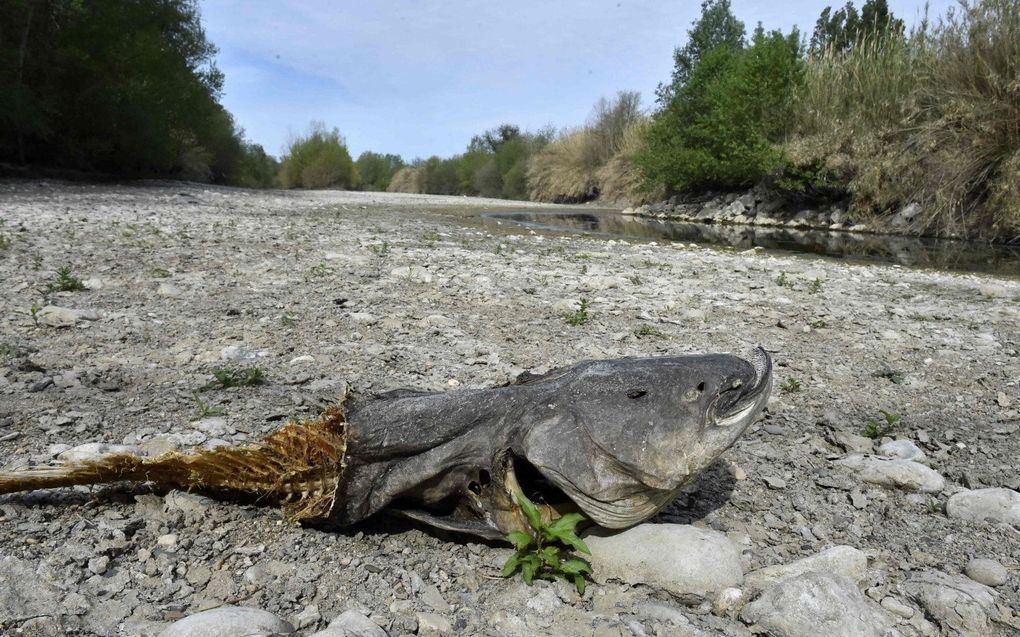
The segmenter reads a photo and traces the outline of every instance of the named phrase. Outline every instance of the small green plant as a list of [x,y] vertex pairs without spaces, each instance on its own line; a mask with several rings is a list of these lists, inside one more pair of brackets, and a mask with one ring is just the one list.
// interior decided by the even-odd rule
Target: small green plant
[[822,319],[818,319],[810,323],[810,327],[817,329],[827,328],[827,322]]
[[150,271],[151,276],[155,278],[167,278],[171,277],[171,272],[165,268],[159,267],[153,267]]
[[641,285],[642,281],[641,277],[639,275],[635,274],[636,275],[631,275],[626,278],[634,285]]
[[873,439],[877,439],[895,432],[899,426],[901,420],[899,415],[885,410],[880,410],[883,415],[885,422],[881,423],[873,419],[869,419],[864,429],[864,436]]
[[317,264],[309,269],[308,278],[326,278],[332,276],[335,272],[334,268],[324,261],[321,261]]
[[12,240],[8,237],[6,235],[0,234],[0,250],[6,250],[12,244]]
[[438,242],[441,237],[437,232],[433,231],[427,231],[421,235],[422,240],[426,242],[433,243]]
[[222,406],[216,405],[212,405],[202,400],[197,393],[194,396],[196,403],[195,419],[201,419],[213,416],[225,415],[225,410]]
[[63,291],[80,291],[86,289],[81,280],[73,275],[69,266],[64,266],[57,270],[56,275],[56,279],[47,286],[46,292]]
[[884,364],[882,368],[872,374],[873,377],[886,379],[895,384],[902,384],[905,379],[904,373],[898,370],[892,368]]
[[781,287],[785,287],[789,285],[786,272],[782,272],[776,277],[775,281],[776,285]]
[[591,314],[587,311],[590,307],[590,302],[585,298],[580,299],[578,309],[573,312],[564,314],[563,318],[570,326],[579,326],[588,323],[591,319]]
[[213,369],[211,373],[215,379],[207,384],[203,389],[224,389],[234,387],[244,387],[260,385],[265,381],[265,375],[261,368],[257,366],[236,369],[220,368]]
[[388,255],[391,249],[391,245],[388,241],[384,240],[381,244],[374,244],[368,247],[376,256],[383,256]]
[[785,393],[797,393],[801,391],[802,386],[801,382],[797,379],[791,377],[784,382],[780,385],[780,389]]
[[502,571],[502,577],[510,577],[519,570],[525,582],[530,586],[535,579],[555,580],[560,579],[573,582],[579,594],[583,596],[585,588],[585,575],[590,575],[593,569],[587,560],[571,555],[571,549],[590,555],[590,550],[576,534],[576,526],[586,518],[580,513],[569,513],[554,520],[548,524],[543,522],[536,506],[520,492],[513,495],[526,516],[533,533],[518,531],[510,533],[507,538],[517,550],[506,562]]
[[33,302],[32,306],[29,308],[29,312],[30,316],[33,321],[34,325],[38,327],[40,319],[39,315],[42,308],[37,302]]
[[297,316],[290,314],[284,314],[280,317],[280,321],[282,325],[289,327],[296,325],[298,321]]
[[808,290],[809,294],[816,294],[822,291],[823,283],[820,278],[815,278],[811,284]]
[[664,334],[658,330],[648,325],[643,325],[633,331],[634,335],[639,338],[651,337],[660,338],[664,337]]
[[588,272],[588,265],[586,264],[582,264],[579,271],[581,275],[586,275]]

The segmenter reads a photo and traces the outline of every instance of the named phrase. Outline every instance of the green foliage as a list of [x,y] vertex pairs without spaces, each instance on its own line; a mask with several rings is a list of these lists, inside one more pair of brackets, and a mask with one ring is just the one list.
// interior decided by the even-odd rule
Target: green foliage
[[344,140],[337,129],[327,130],[323,122],[312,122],[307,135],[294,138],[289,142],[287,155],[282,159],[280,171],[280,183],[285,188],[337,188],[344,189],[353,187],[357,180],[356,170]]
[[648,325],[643,325],[633,331],[634,335],[638,338],[644,338],[648,337],[661,338],[665,336],[662,332]]
[[235,387],[246,387],[260,385],[265,382],[265,376],[263,370],[257,366],[252,366],[243,368],[219,368],[213,369],[211,373],[214,379],[207,384],[203,389],[225,389]]
[[29,313],[34,325],[38,327],[40,319],[39,314],[42,308],[37,302],[33,302],[29,309]]
[[80,279],[73,275],[69,266],[63,266],[57,270],[55,280],[50,283],[46,288],[46,292],[67,291],[80,291],[85,290],[85,286]]
[[365,151],[360,154],[355,163],[356,170],[360,180],[360,186],[366,190],[383,191],[387,190],[394,175],[405,166],[404,160],[398,155],[377,153],[370,151]]
[[877,439],[895,432],[899,426],[901,420],[899,415],[884,410],[880,410],[883,415],[884,422],[880,423],[874,419],[869,419],[865,426],[863,433],[866,438]]
[[590,301],[586,298],[581,298],[579,302],[579,306],[577,310],[567,313],[563,315],[564,320],[571,326],[579,326],[588,323],[592,317],[588,310],[590,307]]
[[548,524],[544,523],[536,506],[521,493],[515,493],[514,497],[526,517],[532,533],[516,531],[509,534],[506,539],[513,544],[516,551],[503,566],[502,577],[509,577],[520,570],[523,579],[530,586],[535,579],[555,580],[560,579],[573,582],[579,594],[583,596],[585,588],[585,576],[592,574],[591,565],[587,560],[572,555],[572,550],[591,555],[587,545],[576,535],[576,526],[586,519],[581,513],[569,513],[554,520]]
[[6,250],[12,244],[12,240],[8,237],[6,235],[0,234],[0,250]]
[[906,378],[903,372],[892,368],[887,365],[887,364],[882,366],[882,368],[872,374],[873,377],[886,379],[895,384],[902,384]]
[[754,184],[780,164],[781,155],[775,144],[784,138],[791,124],[793,112],[789,94],[800,81],[802,72],[798,32],[785,35],[775,31],[767,34],[760,26],[755,32],[751,47],[742,50],[721,46],[703,53],[686,82],[655,117],[644,136],[645,147],[638,154],[637,161],[647,181],[674,191],[693,191],[717,188],[739,188]]
[[816,294],[822,291],[823,285],[823,281],[819,278],[815,278],[810,285],[808,290],[809,294]]
[[776,277],[775,282],[777,286],[784,287],[791,285],[788,281],[787,274],[786,272],[782,272]]
[[204,37],[197,0],[154,0],[136,3],[119,0],[62,1],[12,0],[0,4],[0,161],[136,176],[152,175],[229,182],[243,174],[244,136],[218,101],[224,78],[214,65],[215,47]]
[[223,415],[226,413],[224,407],[217,405],[213,405],[202,400],[200,396],[196,393],[194,396],[196,403],[196,411],[194,417],[196,419],[200,419],[215,416]]
[[903,21],[894,17],[888,8],[886,0],[866,0],[859,13],[850,0],[843,8],[833,11],[832,7],[825,7],[816,23],[810,42],[810,50],[815,54],[831,49],[842,51],[848,50],[865,38],[895,36],[902,37],[904,30]]
[[660,84],[656,93],[661,106],[667,106],[687,84],[701,60],[709,53],[719,48],[723,48],[733,51],[742,50],[745,44],[745,27],[743,22],[737,20],[731,10],[729,0],[703,0],[700,17],[695,21],[688,33],[687,43],[682,47],[674,50],[674,66],[671,82],[667,84]]
[[796,393],[800,392],[802,388],[802,384],[798,379],[791,377],[784,382],[780,385],[780,389],[785,393]]

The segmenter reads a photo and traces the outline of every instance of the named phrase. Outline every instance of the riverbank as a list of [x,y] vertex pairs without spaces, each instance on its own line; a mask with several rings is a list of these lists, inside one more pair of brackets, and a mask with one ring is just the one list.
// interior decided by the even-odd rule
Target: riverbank
[[[658,521],[692,523],[735,555],[740,594],[683,593],[684,582],[662,582],[635,568],[648,584],[592,583],[581,598],[570,587],[499,578],[508,550],[436,535],[386,518],[335,534],[292,526],[275,509],[215,502],[193,495],[119,486],[0,497],[0,630],[69,630],[98,635],[153,635],[182,617],[225,604],[268,610],[308,636],[346,611],[355,611],[389,634],[747,635],[799,610],[790,587],[813,583],[828,596],[816,606],[838,619],[851,606],[871,617],[867,634],[1008,634],[1020,604],[1020,522],[966,518],[951,499],[995,487],[1006,498],[1020,498],[1015,458],[1020,456],[1020,281],[803,258],[578,237],[549,237],[507,226],[494,233],[469,217],[475,209],[542,207],[508,201],[377,193],[256,191],[177,184],[125,187],[8,181],[0,185],[3,247],[0,260],[0,456],[8,466],[30,459],[41,464],[85,442],[127,444],[151,451],[249,441],[334,399],[345,381],[364,393],[409,386],[434,391],[507,383],[525,370],[544,370],[581,359],[749,349],[761,343],[776,360],[776,385],[768,414]],[[879,481],[858,453],[883,454],[883,410],[897,416],[885,436],[913,454],[905,467],[928,482]],[[200,392],[217,368],[245,365],[263,369],[265,384]],[[809,576],[767,579],[762,571],[836,548],[852,559],[818,562]],[[987,586],[964,575],[973,558],[988,558],[1007,570],[1005,582]],[[85,289],[44,293],[64,267]],[[567,322],[583,297],[589,302],[586,320]],[[694,561],[695,549],[675,559]]]

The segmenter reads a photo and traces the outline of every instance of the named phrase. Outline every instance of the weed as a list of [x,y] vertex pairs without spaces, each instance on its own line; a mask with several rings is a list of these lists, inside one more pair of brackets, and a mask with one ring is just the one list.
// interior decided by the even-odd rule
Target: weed
[[786,272],[782,272],[776,277],[775,282],[777,286],[784,287],[791,285],[788,281]]
[[885,422],[881,423],[873,419],[869,419],[864,429],[864,436],[873,439],[877,439],[890,434],[896,431],[900,423],[900,416],[885,410],[880,410],[883,415]]
[[905,378],[904,373],[898,370],[893,369],[887,365],[883,365],[881,369],[873,373],[872,376],[878,378],[884,378],[895,384],[902,384]]
[[801,382],[797,379],[791,377],[784,382],[780,385],[780,389],[785,393],[797,393],[801,391],[802,386]]
[[12,244],[12,240],[8,237],[6,235],[0,234],[0,250],[6,250]]
[[665,337],[663,333],[648,325],[643,325],[633,331],[634,335],[639,338],[650,337],[660,338]]
[[381,244],[374,244],[368,247],[376,256],[384,256],[390,253],[391,245],[388,241],[384,240]]
[[820,278],[815,278],[811,284],[808,290],[809,294],[816,294],[822,291],[823,283]]
[[234,387],[244,387],[260,385],[265,381],[265,375],[261,368],[257,366],[237,369],[218,368],[213,369],[211,373],[215,379],[207,384],[203,389],[224,389]]
[[641,277],[639,275],[635,274],[627,277],[628,281],[634,285],[637,286],[637,285],[641,285],[642,281]]
[[587,275],[588,271],[588,265],[583,263],[580,269],[580,274],[583,275]]
[[81,280],[73,275],[69,266],[64,266],[57,270],[56,275],[56,279],[47,286],[46,292],[63,291],[80,291],[86,289]]
[[34,325],[38,327],[40,319],[39,314],[42,308],[37,302],[33,302],[32,306],[29,309],[29,314],[33,321]]
[[509,577],[519,570],[525,582],[530,586],[535,579],[555,580],[560,579],[573,582],[579,594],[583,595],[585,588],[585,575],[592,573],[591,566],[587,560],[571,555],[571,549],[590,555],[590,550],[576,534],[576,526],[586,518],[580,513],[569,513],[547,524],[543,522],[537,508],[527,497],[518,492],[513,495],[525,514],[532,530],[531,534],[520,531],[511,532],[507,537],[517,550],[506,562],[502,571],[502,577]]
[[309,269],[308,278],[325,278],[334,275],[336,270],[324,261],[321,262]]
[[579,303],[579,308],[573,312],[567,313],[563,315],[564,320],[570,325],[575,326],[583,325],[589,322],[591,318],[591,315],[588,311],[591,303],[585,298],[581,298]]
[[196,403],[196,408],[195,419],[201,419],[213,416],[223,415],[226,413],[224,407],[217,405],[212,405],[202,400],[197,393],[194,396]]
[[427,231],[421,235],[422,240],[426,242],[434,243],[439,241],[441,237],[437,232],[433,231]]
[[150,271],[151,276],[155,278],[167,278],[171,277],[171,272],[165,268],[159,267],[153,267]]
[[817,329],[827,328],[827,322],[822,319],[818,319],[810,323],[810,327]]
[[283,314],[280,319],[281,324],[288,327],[296,325],[298,321],[296,315],[287,314]]

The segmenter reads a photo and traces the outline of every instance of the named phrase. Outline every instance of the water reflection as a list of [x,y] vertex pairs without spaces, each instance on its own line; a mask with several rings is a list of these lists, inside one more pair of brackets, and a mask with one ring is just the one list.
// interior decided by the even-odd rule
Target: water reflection
[[988,273],[1009,276],[1020,276],[1020,246],[969,242],[952,240],[754,226],[744,226],[674,222],[610,213],[499,212],[483,214],[486,219],[508,221],[536,229],[575,232],[598,236],[693,243],[748,249],[755,247],[851,259],[892,263],[913,267]]

